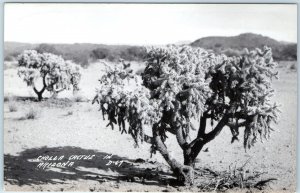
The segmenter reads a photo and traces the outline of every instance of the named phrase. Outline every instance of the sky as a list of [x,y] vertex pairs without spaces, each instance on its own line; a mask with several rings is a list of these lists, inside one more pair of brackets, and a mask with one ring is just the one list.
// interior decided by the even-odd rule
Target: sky
[[31,43],[90,43],[144,45],[176,43],[184,41],[193,41],[202,37],[211,36],[233,36],[243,33],[250,32],[268,36],[280,41],[297,42],[297,6],[292,4],[177,4],[79,4],[15,3],[6,3],[4,10],[4,40]]

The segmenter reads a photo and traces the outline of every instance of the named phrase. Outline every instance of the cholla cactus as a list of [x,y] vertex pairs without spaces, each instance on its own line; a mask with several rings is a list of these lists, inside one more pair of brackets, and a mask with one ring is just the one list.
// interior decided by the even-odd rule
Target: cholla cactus
[[[272,130],[272,123],[277,121],[279,111],[277,105],[269,102],[274,92],[271,83],[272,78],[277,78],[276,68],[277,63],[273,61],[271,49],[265,46],[263,50],[258,49],[251,51],[245,50],[245,54],[240,57],[228,57],[224,55],[216,55],[200,48],[194,48],[187,46],[167,46],[151,48],[147,51],[146,67],[142,76],[142,83],[138,76],[132,74],[132,70],[123,63],[113,67],[107,66],[106,73],[100,80],[101,85],[94,100],[100,104],[103,115],[108,114],[109,124],[112,128],[118,122],[122,133],[127,133],[125,126],[125,120],[129,123],[128,131],[132,136],[136,144],[145,140],[152,144],[151,152],[159,151],[163,156],[180,181],[188,184],[193,182],[193,169],[196,158],[205,144],[211,141],[220,133],[223,128],[230,128],[232,135],[232,142],[238,139],[240,129],[244,129],[244,147],[249,148],[257,142],[258,137],[267,139]],[[182,165],[171,157],[167,150],[165,143],[167,137],[166,132],[176,135],[178,143],[183,150],[184,162]],[[190,130],[197,130],[198,134],[195,139],[191,139]],[[152,129],[152,136],[146,136],[144,131],[146,127]],[[198,129],[192,124],[196,119],[199,124]],[[208,131],[207,120],[211,121],[211,129]]]
[[[60,56],[48,53],[44,53],[42,54],[38,53],[34,50],[26,50],[18,56],[18,63],[19,65],[18,74],[27,84],[29,86],[33,87],[34,91],[38,96],[38,100],[42,100],[42,95],[45,90],[47,90],[55,94],[66,89],[70,89],[70,85],[72,85],[74,90],[78,90],[78,84],[80,80],[81,74],[81,67],[78,65],[70,61],[66,61]],[[36,87],[36,84],[40,77],[41,79],[42,77],[43,85],[42,89],[39,92]]]
[[226,58],[224,55],[222,63],[215,63],[210,68],[207,74],[212,80],[210,84],[210,87],[214,93],[207,102],[209,108],[206,114],[210,114],[210,119],[216,122],[220,121],[226,114],[230,115],[227,125],[230,127],[233,135],[232,142],[236,139],[239,133],[238,130],[241,126],[245,128],[244,137],[244,148],[250,148],[256,142],[259,135],[261,139],[269,137],[270,132],[272,129],[271,123],[277,121],[279,109],[277,105],[270,102],[270,100],[274,93],[271,83],[272,78],[277,78],[277,73],[275,68],[277,63],[273,61],[271,49],[265,46],[263,50],[257,49],[250,52],[250,54],[246,49],[246,54],[241,57]]

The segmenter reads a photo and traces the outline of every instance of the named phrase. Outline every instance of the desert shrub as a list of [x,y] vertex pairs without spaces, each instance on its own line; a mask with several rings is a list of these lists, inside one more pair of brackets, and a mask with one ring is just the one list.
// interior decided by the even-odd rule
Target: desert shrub
[[36,119],[40,116],[40,112],[35,108],[30,108],[29,110],[25,115],[24,119]]
[[87,102],[87,101],[86,97],[85,97],[81,95],[76,95],[73,97],[73,101],[78,102]]
[[121,53],[121,58],[125,59],[123,60],[134,61],[139,61],[143,60],[146,56],[146,49],[143,47],[136,46],[132,46],[127,48]]
[[121,59],[123,59],[129,61],[140,61],[144,58],[146,54],[146,50],[144,47],[136,46],[105,46],[107,47],[103,47],[97,48],[93,50],[92,51],[90,55],[93,59],[105,59],[112,62],[115,62]]
[[18,62],[14,61],[4,61],[3,65],[3,69],[5,70],[9,69],[13,69],[17,68],[18,64]]
[[53,45],[47,44],[39,44],[35,49],[37,52],[42,54],[45,53],[50,53],[56,55],[62,55],[62,53],[61,53],[57,50],[56,49]]
[[73,115],[73,111],[68,111],[67,114],[67,116],[69,116]]
[[[231,189],[240,188],[247,188],[251,190],[257,189],[261,190],[265,188],[268,184],[270,182],[277,180],[276,178],[269,178],[263,179],[261,175],[265,172],[255,171],[250,172],[251,168],[247,166],[248,161],[241,166],[237,166],[237,163],[230,165],[228,170],[220,172],[214,171],[210,168],[196,169],[196,173],[200,174],[200,178],[201,183],[198,187],[200,192],[214,192],[217,190],[221,190],[221,193]],[[256,179],[260,179],[259,181]]]
[[115,62],[117,61],[117,58],[113,55],[108,55],[107,58],[108,61]]
[[75,52],[74,54],[72,53],[70,57],[65,57],[75,62],[76,63],[80,64],[83,68],[87,68],[89,64],[89,56],[85,54],[81,53],[76,54]]
[[7,56],[5,56],[4,61],[10,61],[8,62],[15,61],[15,58],[13,56],[9,55]]
[[221,43],[217,43],[213,46],[217,48],[223,47],[222,46],[222,44]]
[[17,105],[15,103],[11,102],[8,106],[9,110],[9,112],[16,112],[18,109]]
[[297,69],[297,63],[296,62],[292,62],[289,66],[289,69],[293,71],[296,71]]
[[[32,87],[34,91],[37,95],[40,102],[43,98],[42,96],[45,90],[47,90],[55,95],[60,92],[67,89],[68,91],[72,87],[74,91],[79,90],[78,84],[81,78],[81,67],[78,65],[70,61],[66,61],[60,56],[55,55],[50,53],[44,53],[42,54],[38,53],[34,50],[26,50],[18,56],[18,74],[21,79],[26,82],[28,86]],[[36,86],[38,79],[42,79],[43,86],[41,90],[37,90]]]
[[14,96],[8,95],[4,95],[3,100],[5,102],[12,102],[16,101],[17,98]]
[[10,96],[4,96],[3,100],[5,101],[3,102],[7,102],[10,101]]
[[280,60],[284,60],[297,61],[297,44],[289,44],[283,47],[281,52],[280,53]]
[[[134,140],[136,146],[145,141],[151,144],[151,153],[160,152],[173,171],[179,182],[187,185],[193,183],[194,175],[195,160],[205,145],[215,139],[225,127],[229,128],[232,134],[231,143],[236,142],[243,128],[243,145],[245,149],[251,148],[257,141],[269,138],[273,129],[272,124],[277,122],[279,110],[277,104],[269,102],[274,92],[272,85],[272,79],[277,77],[276,67],[277,63],[273,61],[271,49],[265,46],[263,50],[257,49],[250,51],[246,50],[242,57],[228,57],[224,55],[216,55],[200,48],[194,48],[187,46],[167,46],[165,47],[155,47],[148,50],[146,60],[147,64],[142,77],[136,76],[131,68],[123,63],[112,66],[106,65],[106,72],[100,79],[100,86],[93,101],[98,103],[103,114],[103,119],[106,114],[108,118],[108,125],[114,129],[114,124],[118,124],[121,134],[126,133],[130,134]],[[171,156],[166,145],[167,133],[175,135],[178,143],[183,152],[184,163],[180,163]],[[151,128],[152,136],[145,135],[145,127]],[[198,134],[195,138],[191,135],[191,130],[195,130]],[[127,131],[125,127],[125,120],[130,125]],[[199,126],[197,129],[193,123],[198,122]],[[135,90],[131,85],[136,85]]]
[[64,108],[71,107],[73,103],[74,102],[70,99],[66,98],[51,98],[47,100],[42,102],[41,105],[43,107],[53,108],[51,107],[59,108]]
[[91,57],[97,59],[103,59],[107,58],[110,53],[110,51],[106,48],[98,48],[93,50],[92,49]]

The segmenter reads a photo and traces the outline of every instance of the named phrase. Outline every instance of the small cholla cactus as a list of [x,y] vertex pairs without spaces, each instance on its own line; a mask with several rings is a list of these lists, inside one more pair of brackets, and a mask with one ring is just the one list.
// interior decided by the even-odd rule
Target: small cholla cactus
[[[26,50],[18,56],[18,74],[27,84],[29,86],[33,87],[34,92],[38,95],[38,101],[42,100],[42,94],[46,89],[54,95],[58,94],[57,93],[66,89],[70,89],[71,84],[74,91],[79,89],[78,85],[81,77],[81,67],[78,65],[70,61],[66,61],[60,56],[55,55],[50,53],[45,53],[41,54],[34,50]],[[41,78],[43,82],[43,88],[39,92],[36,87],[37,81]]]

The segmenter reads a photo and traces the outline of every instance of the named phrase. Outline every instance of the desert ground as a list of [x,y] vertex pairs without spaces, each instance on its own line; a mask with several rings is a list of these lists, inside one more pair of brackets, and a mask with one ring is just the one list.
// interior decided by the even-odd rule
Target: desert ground
[[[6,191],[198,191],[204,171],[213,171],[217,172],[228,171],[234,167],[240,167],[244,165],[246,169],[244,175],[250,175],[260,171],[260,180],[271,178],[278,179],[269,183],[264,192],[295,192],[296,184],[296,141],[297,119],[297,70],[292,68],[293,62],[281,62],[278,67],[279,73],[279,80],[273,80],[276,93],[274,100],[280,104],[282,113],[278,124],[274,126],[275,130],[272,134],[270,139],[261,143],[260,141],[252,148],[246,151],[243,147],[243,135],[240,135],[240,141],[231,144],[231,134],[229,129],[224,129],[216,139],[205,146],[199,155],[196,167],[201,171],[196,180],[196,186],[188,188],[172,185],[172,175],[165,161],[159,153],[150,157],[149,149],[150,145],[146,143],[142,144],[138,147],[134,147],[134,142],[129,135],[121,134],[116,126],[114,130],[107,126],[107,121],[103,119],[97,105],[92,105],[91,101],[99,84],[98,80],[104,70],[102,62],[97,62],[84,69],[80,86],[81,90],[77,96],[73,96],[71,91],[66,91],[59,94],[58,99],[49,99],[37,102],[33,90],[25,85],[17,75],[17,68],[7,68],[4,72],[4,166],[4,186]],[[44,155],[63,156],[68,157],[72,155],[95,155],[91,160],[77,160],[72,167],[59,168],[53,167],[45,169],[37,168],[38,162],[34,159]],[[169,136],[167,141],[172,155],[182,161],[182,152],[173,136]],[[136,72],[143,68],[142,64],[132,63]],[[109,164],[109,161],[123,161],[121,165]],[[246,192],[250,189],[234,189],[239,192]],[[33,118],[28,118],[28,113],[34,113]],[[105,159],[108,155],[112,155],[111,159]],[[261,191],[256,188],[250,191]],[[46,92],[45,97],[49,96]]]

